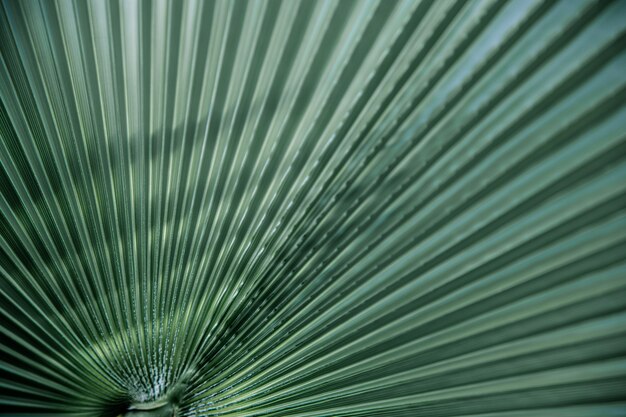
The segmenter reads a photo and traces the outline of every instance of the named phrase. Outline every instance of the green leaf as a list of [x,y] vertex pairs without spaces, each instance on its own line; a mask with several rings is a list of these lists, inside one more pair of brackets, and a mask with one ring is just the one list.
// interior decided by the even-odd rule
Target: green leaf
[[296,1],[4,0],[0,8],[0,415],[143,416],[423,416],[524,417],[626,416],[626,66],[626,0]]

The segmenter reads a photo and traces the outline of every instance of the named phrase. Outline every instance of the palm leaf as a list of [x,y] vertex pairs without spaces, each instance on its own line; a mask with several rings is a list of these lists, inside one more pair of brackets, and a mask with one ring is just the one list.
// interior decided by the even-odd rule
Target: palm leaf
[[5,0],[0,9],[0,400],[3,414],[99,416],[516,416],[626,416],[626,131],[626,1],[193,1]]

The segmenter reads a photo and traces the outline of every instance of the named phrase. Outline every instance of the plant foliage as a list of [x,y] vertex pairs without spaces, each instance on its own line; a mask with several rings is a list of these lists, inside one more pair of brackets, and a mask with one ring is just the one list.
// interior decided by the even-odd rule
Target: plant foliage
[[626,1],[535,0],[281,1],[4,0],[0,14],[0,414],[84,416],[477,416],[489,417],[626,415],[626,181]]

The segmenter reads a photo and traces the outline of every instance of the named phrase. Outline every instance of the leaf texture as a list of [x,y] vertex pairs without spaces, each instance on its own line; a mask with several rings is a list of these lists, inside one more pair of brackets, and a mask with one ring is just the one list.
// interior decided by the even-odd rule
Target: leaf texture
[[93,416],[386,416],[563,417],[626,416],[626,1],[536,0],[412,1],[278,1],[3,0],[0,13],[0,414]]

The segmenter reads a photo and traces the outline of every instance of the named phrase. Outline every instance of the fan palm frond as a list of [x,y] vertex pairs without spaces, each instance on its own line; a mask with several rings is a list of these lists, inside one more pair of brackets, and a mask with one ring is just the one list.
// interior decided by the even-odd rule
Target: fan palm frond
[[0,413],[7,415],[140,416],[594,416],[626,414],[626,1],[429,1],[196,1],[4,0],[0,10]]

